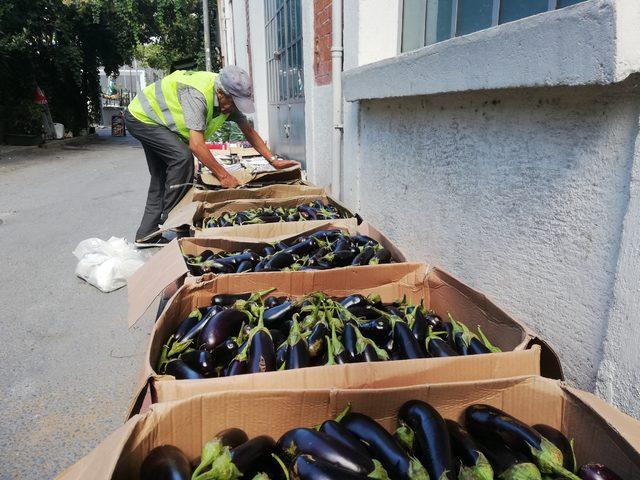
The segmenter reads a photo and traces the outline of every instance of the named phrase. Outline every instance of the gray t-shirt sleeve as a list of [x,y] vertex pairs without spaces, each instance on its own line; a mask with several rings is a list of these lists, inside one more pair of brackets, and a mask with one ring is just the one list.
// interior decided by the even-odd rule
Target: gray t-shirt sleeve
[[[178,98],[182,107],[186,128],[191,130],[202,131],[206,130],[207,107],[205,98],[197,89],[184,85],[178,85]],[[239,111],[237,111],[229,115],[227,120],[239,123],[247,121],[246,116]]]

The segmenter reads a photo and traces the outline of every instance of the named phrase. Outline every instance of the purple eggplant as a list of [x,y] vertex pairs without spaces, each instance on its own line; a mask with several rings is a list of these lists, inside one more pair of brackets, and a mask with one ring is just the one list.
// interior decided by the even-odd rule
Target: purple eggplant
[[247,373],[247,360],[236,357],[229,364],[224,373],[224,376],[233,376],[242,375]]
[[408,325],[404,322],[400,321],[396,321],[393,330],[394,348],[399,354],[401,359],[411,359],[424,358],[424,354],[423,351]]
[[413,432],[414,438],[414,450],[418,459],[426,469],[430,478],[441,480],[451,480],[455,478],[453,457],[451,451],[449,433],[445,421],[435,408],[425,402],[417,400],[411,400],[402,405],[398,414],[399,422]]
[[219,345],[214,349],[212,351],[213,360],[217,368],[227,366],[229,363],[237,354],[239,345],[236,339],[226,339],[223,343]]
[[209,351],[197,350],[191,350],[180,355],[180,359],[184,361],[189,367],[202,375],[206,377],[211,377],[215,376],[215,369],[216,367],[213,356]]
[[241,273],[249,271],[252,271],[254,264],[255,263],[250,260],[241,261],[238,265],[235,273]]
[[242,474],[249,472],[260,459],[267,455],[274,453],[275,447],[275,441],[270,437],[266,435],[263,435],[253,438],[247,441],[235,448],[231,450],[230,460]]
[[457,478],[462,478],[472,480],[493,480],[493,470],[490,463],[480,450],[476,442],[466,430],[454,420],[445,420],[449,435],[452,451],[454,456],[458,462],[457,468],[454,472]]
[[535,464],[531,463],[527,456],[511,448],[507,444],[488,436],[474,438],[480,451],[489,462],[494,473],[494,478],[505,480],[542,480],[540,472]]
[[308,367],[310,362],[309,350],[307,340],[303,337],[298,323],[295,316],[288,340],[289,347],[287,351],[285,363],[285,369],[290,370]]
[[180,449],[171,445],[164,445],[155,448],[148,453],[141,466],[140,473],[140,480],[191,480],[191,466],[188,459]]
[[350,237],[351,241],[355,244],[359,246],[364,246],[370,244],[377,244],[378,242],[372,238],[368,236],[364,235],[357,235]]
[[369,454],[363,443],[359,440],[341,424],[334,420],[329,419],[322,423],[319,429],[319,431],[341,444],[346,448],[357,452],[362,456],[369,456]]
[[359,474],[308,455],[298,455],[293,462],[290,471],[290,478],[294,480],[366,480],[371,478],[364,474]]
[[[347,250],[333,252],[328,254],[323,257],[330,267],[334,268],[347,266],[351,264],[355,256],[354,252]],[[319,265],[323,265],[320,262]]]
[[458,356],[457,352],[451,345],[436,334],[432,332],[430,327],[430,332],[425,342],[425,348],[428,355],[432,357],[445,357]]
[[579,470],[579,478],[582,480],[621,480],[623,479],[614,472],[604,465],[592,463],[581,466]]
[[247,314],[242,311],[233,308],[229,308],[214,315],[206,324],[198,336],[196,344],[199,348],[210,350],[214,349],[228,338],[238,335],[242,325],[249,320]]
[[368,301],[365,297],[360,294],[353,294],[339,300],[339,302],[342,306],[351,311],[355,307],[365,307],[369,305]]
[[476,404],[468,407],[465,411],[466,426],[473,435],[498,435],[502,440],[529,457],[538,467],[542,473],[563,477],[570,480],[579,480],[578,477],[564,468],[564,461],[562,452],[551,442],[527,425],[503,411],[490,405]]
[[353,258],[352,263],[355,266],[368,265],[374,256],[375,255],[375,251],[373,247],[366,247],[359,253]]
[[181,340],[183,342],[187,340],[196,339],[197,337],[211,319],[218,313],[222,311],[222,307],[218,306],[215,306],[210,308],[206,314],[203,314],[202,318],[188,331]]
[[289,267],[294,263],[295,263],[295,259],[292,254],[285,251],[280,251],[272,256],[269,260],[265,265],[265,268],[269,270],[282,270]]
[[284,320],[290,319],[295,311],[295,302],[288,300],[266,310],[265,310],[263,315],[264,323],[268,328],[278,328]]
[[174,333],[173,336],[174,341],[178,342],[182,340],[186,334],[188,332],[201,320],[202,316],[201,312],[197,308],[185,319],[182,321]]
[[373,419],[363,414],[353,412],[349,412],[337,421],[365,445],[371,456],[382,464],[391,479],[398,480],[429,480],[429,475],[417,459],[409,456],[389,433]]
[[191,368],[182,360],[178,358],[179,359],[170,360],[166,365],[165,374],[174,376],[177,380],[196,379],[201,379],[206,377],[195,370]]
[[219,294],[212,297],[211,304],[214,305],[218,305],[222,307],[228,307],[233,305],[236,301],[241,300],[247,300],[251,297],[251,293],[244,293],[240,294]]
[[359,328],[361,333],[366,337],[372,339],[377,345],[381,345],[391,336],[391,323],[384,317],[380,317],[380,318],[360,324]]
[[249,345],[247,363],[247,373],[260,373],[274,371],[276,370],[276,359],[275,348],[271,337],[268,331],[262,327],[253,334]]
[[377,466],[368,455],[363,455],[358,451],[348,448],[342,443],[317,430],[308,428],[295,428],[283,434],[277,444],[285,459],[292,461],[297,455],[309,455],[316,459],[321,460],[340,467],[352,472],[365,475],[370,475],[374,478],[380,478],[372,474],[379,474],[381,466]]
[[546,424],[538,424],[531,427],[552,443],[562,452],[564,464],[563,464],[564,468],[575,474],[577,467],[575,455],[571,441],[560,431]]
[[280,345],[276,350],[276,369],[279,370],[284,367],[288,354],[289,344],[286,342]]
[[342,334],[342,342],[343,346],[348,358],[348,363],[357,362],[361,360],[358,351],[358,347],[357,343],[358,337],[356,331],[356,326],[351,323],[347,323],[344,327]]
[[349,312],[353,315],[357,317],[362,318],[366,320],[372,320],[380,318],[380,314],[375,308],[368,306],[355,306],[348,308]]
[[326,322],[320,321],[314,325],[307,339],[309,355],[310,359],[313,360],[322,356],[326,351],[326,342],[325,338],[329,332]]
[[369,265],[387,264],[391,262],[391,255],[390,251],[385,248],[380,248],[374,255],[369,262]]

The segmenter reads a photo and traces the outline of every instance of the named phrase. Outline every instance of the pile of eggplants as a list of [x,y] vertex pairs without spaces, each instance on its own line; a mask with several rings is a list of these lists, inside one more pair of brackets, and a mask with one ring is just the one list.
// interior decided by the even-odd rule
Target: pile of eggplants
[[153,449],[146,457],[141,467],[140,480],[168,478],[175,480],[235,480],[239,478],[255,480],[364,480],[369,479],[392,480],[540,480],[544,479],[593,480],[622,480],[619,476],[602,464],[590,463],[578,468],[573,449],[573,441],[551,426],[542,424],[531,427],[505,412],[492,406],[481,404],[470,405],[464,412],[464,425],[453,420],[444,419],[436,409],[424,401],[410,399],[400,407],[397,417],[398,428],[392,435],[371,417],[351,410],[349,406],[338,416],[313,427],[298,427],[286,432],[276,441],[266,434],[249,439],[245,432],[234,427],[219,433],[203,447],[201,457],[193,466],[183,452],[174,446],[164,445]]
[[383,247],[374,239],[365,235],[349,235],[339,230],[324,230],[290,240],[268,245],[259,251],[245,250],[241,252],[222,252],[214,253],[210,250],[205,250],[197,256],[184,255],[185,261],[192,275],[198,276],[208,273],[218,274],[252,272],[315,270],[323,270],[341,267],[386,264],[392,262],[392,256],[389,250]]
[[314,220],[329,220],[353,217],[345,211],[340,212],[337,207],[332,204],[325,205],[321,200],[316,201],[294,207],[275,207],[271,206],[259,207],[238,212],[224,212],[218,215],[211,215],[203,219],[203,228],[225,227],[239,225],[244,225],[285,222],[292,222]]
[[472,332],[466,326],[449,315],[449,321],[444,321],[435,313],[426,309],[423,304],[413,305],[405,299],[384,305],[377,295],[366,297],[356,293],[343,298],[331,298],[318,291],[297,299],[268,295],[272,290],[262,292],[235,294],[219,294],[212,297],[211,305],[193,310],[179,325],[163,346],[156,368],[157,373],[173,375],[178,380],[221,377],[338,364],[481,354],[501,351],[493,346],[478,326],[479,336]]

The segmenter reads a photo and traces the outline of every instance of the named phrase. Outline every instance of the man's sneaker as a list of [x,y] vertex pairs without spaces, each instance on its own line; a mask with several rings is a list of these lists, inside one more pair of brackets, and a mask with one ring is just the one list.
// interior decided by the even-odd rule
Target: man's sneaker
[[143,248],[162,247],[171,242],[171,240],[166,238],[163,236],[157,236],[149,239],[143,240],[136,240],[134,244],[139,248]]

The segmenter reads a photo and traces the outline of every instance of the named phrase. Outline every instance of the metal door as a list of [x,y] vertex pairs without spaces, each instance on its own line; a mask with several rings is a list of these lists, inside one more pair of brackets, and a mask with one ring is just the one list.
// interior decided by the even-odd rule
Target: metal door
[[277,154],[304,162],[305,158],[305,133],[302,34],[301,0],[264,0],[265,4],[267,68],[269,107],[269,127],[270,147]]

